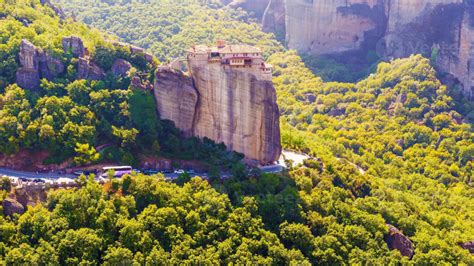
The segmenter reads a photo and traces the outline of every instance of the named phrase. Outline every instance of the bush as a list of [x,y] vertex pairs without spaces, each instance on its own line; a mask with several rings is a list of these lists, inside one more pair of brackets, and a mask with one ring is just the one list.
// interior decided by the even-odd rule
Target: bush
[[12,188],[12,184],[10,179],[7,177],[4,177],[0,178],[0,190],[7,191],[5,192],[10,192]]

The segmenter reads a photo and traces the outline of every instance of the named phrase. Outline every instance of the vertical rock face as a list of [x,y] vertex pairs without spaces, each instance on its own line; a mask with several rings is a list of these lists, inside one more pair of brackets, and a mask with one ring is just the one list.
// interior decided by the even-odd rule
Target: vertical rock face
[[78,57],[84,57],[86,53],[86,50],[83,43],[82,39],[78,37],[74,36],[69,36],[71,37],[66,37],[62,39],[62,43],[63,47],[65,53],[71,52],[73,56]]
[[25,208],[17,201],[13,199],[8,198],[4,200],[3,200],[2,204],[3,210],[3,214],[7,216],[13,217],[15,213],[16,214],[22,214],[25,212]]
[[21,66],[16,73],[16,82],[19,86],[23,88],[32,90],[38,88],[40,83],[40,79],[38,67],[38,53],[36,48],[33,44],[26,40],[22,40],[20,47],[20,51],[19,58]]
[[17,70],[16,77],[16,83],[23,88],[33,90],[39,88],[40,83],[40,79],[45,78],[49,80],[54,78],[64,72],[64,65],[60,60],[53,57],[33,45],[33,44],[26,40],[22,40],[20,47],[19,60],[22,67]]
[[387,225],[389,226],[389,230],[388,234],[384,236],[384,240],[387,244],[388,248],[392,250],[395,249],[399,251],[402,255],[407,257],[410,259],[413,257],[414,253],[414,248],[413,244],[408,237],[407,237],[399,230],[395,227],[391,225]]
[[132,67],[131,63],[123,59],[116,59],[113,64],[112,68],[111,69],[112,73],[116,76],[126,76],[127,73]]
[[[265,164],[272,163],[278,159],[281,153],[279,118],[279,111],[276,102],[276,92],[271,80],[270,66],[263,62],[262,58],[257,55],[258,51],[242,52],[235,52],[240,47],[227,47],[217,51],[215,47],[209,49],[209,55],[200,53],[188,57],[189,76],[184,75],[180,70],[173,70],[172,66],[160,67],[156,72],[155,94],[159,111],[161,118],[171,120],[188,136],[207,137],[218,143],[224,143],[229,150],[233,150],[244,154],[247,159]],[[221,57],[215,54],[223,53],[230,50],[234,51]]]
[[384,25],[383,16],[383,9],[377,4],[377,0],[360,1],[330,0],[309,1],[303,0],[286,0],[286,39],[288,46],[299,51],[315,54],[328,54],[337,53],[360,49],[370,31],[376,31],[380,24]]
[[276,93],[271,81],[257,79],[256,75],[247,72],[224,68],[218,64],[203,66],[191,66],[193,77],[199,97],[194,123],[194,136],[207,137],[216,141],[225,143],[229,149],[242,153],[248,158],[265,163],[273,162],[277,160],[281,152],[279,124],[279,113],[276,101]]
[[471,23],[471,13],[468,1],[456,0],[438,0],[434,1],[420,0],[415,1],[397,0],[388,5],[387,11],[388,23],[384,40],[390,48],[379,53],[389,57],[405,57],[411,54],[422,54],[433,59],[438,69],[455,77],[463,87],[464,95],[469,99],[474,100],[473,81],[473,76],[470,63],[474,58],[473,44],[474,46],[473,29]]
[[[450,62],[448,69],[444,69],[449,73],[452,73],[456,77],[458,77],[463,85],[464,93],[469,99],[474,100],[474,8],[469,11],[469,13],[465,13],[462,26],[461,25],[460,33],[459,50],[457,58],[459,58],[459,63],[454,62]],[[439,65],[445,66],[442,61]]]
[[[474,26],[474,2],[470,0],[266,0],[267,6],[262,18],[262,23],[265,30],[275,32],[277,36],[282,34],[289,48],[315,55],[344,55],[349,54],[363,61],[369,52],[375,52],[382,57],[404,57],[414,54],[422,54],[428,57],[435,53],[437,60],[437,67],[442,71],[452,75],[462,84],[465,96],[474,101],[474,76],[471,62],[474,58],[474,40],[473,36]],[[239,0],[239,7],[252,9],[251,0]]]
[[286,9],[285,0],[267,0],[268,4],[261,18],[263,30],[267,32],[274,32],[276,36],[280,41],[285,40],[286,36],[285,37],[286,31]]
[[77,67],[77,73],[76,78],[79,79],[100,80],[105,78],[105,73],[98,65],[91,61],[91,59],[83,43],[82,39],[76,36],[70,36],[68,37],[64,37],[62,40],[63,49],[65,53],[71,53],[74,57],[78,58]]
[[198,99],[198,94],[195,88],[194,89],[192,78],[184,75],[180,72],[169,69],[161,68],[157,70],[155,88],[155,97],[157,101],[158,112],[163,119],[174,121],[175,125],[183,131],[186,136],[193,136],[193,124],[195,116]]

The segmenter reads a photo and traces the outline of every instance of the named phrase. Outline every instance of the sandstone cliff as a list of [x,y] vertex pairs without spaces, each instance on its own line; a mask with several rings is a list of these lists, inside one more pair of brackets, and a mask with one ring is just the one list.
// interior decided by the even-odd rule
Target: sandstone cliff
[[194,133],[194,124],[193,126],[196,111],[196,107],[198,99],[198,94],[193,84],[192,78],[184,75],[181,72],[169,69],[164,69],[162,68],[157,71],[156,76],[155,89],[154,91],[158,109],[161,118],[174,121],[175,125],[183,131],[186,136],[192,136]]
[[415,249],[413,244],[410,239],[406,236],[398,229],[392,225],[388,224],[389,229],[389,233],[384,236],[384,240],[387,244],[388,248],[392,250],[394,249],[398,250],[401,254],[402,255],[407,257],[410,259],[413,257]]
[[243,153],[247,159],[258,161],[262,163],[270,163],[276,161],[281,153],[279,121],[279,113],[276,101],[276,92],[271,81],[259,79],[258,76],[246,71],[242,71],[223,67],[219,64],[211,64],[209,65],[190,65],[192,76],[188,77],[178,71],[164,68],[160,68],[156,75],[155,92],[158,108],[161,118],[171,120],[189,136],[207,137],[219,143],[223,142],[231,150]]
[[60,60],[53,57],[33,45],[33,44],[26,40],[22,40],[20,47],[19,59],[21,67],[16,71],[16,80],[18,85],[26,89],[35,89],[39,87],[41,78],[52,79],[56,77],[64,71],[64,64]]
[[[383,58],[404,57],[418,53],[428,56],[436,54],[436,64],[440,70],[452,75],[459,80],[464,89],[464,93],[469,99],[474,99],[474,76],[471,62],[474,58],[474,39],[473,35],[474,27],[474,3],[470,0],[312,0],[267,0],[267,8],[260,18],[264,29],[282,35],[290,48],[303,52],[317,55],[346,56],[363,59],[371,52],[375,52]],[[253,2],[249,0],[241,0],[238,5],[243,8],[256,8],[242,2]]]

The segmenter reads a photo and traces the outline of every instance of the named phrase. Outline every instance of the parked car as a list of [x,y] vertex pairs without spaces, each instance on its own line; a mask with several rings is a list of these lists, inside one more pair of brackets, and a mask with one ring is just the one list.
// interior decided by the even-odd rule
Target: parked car
[[46,183],[45,180],[37,178],[35,179],[33,179],[32,182],[37,183]]
[[183,174],[186,172],[184,170],[180,169],[176,170],[175,169],[174,174]]
[[161,171],[163,174],[169,174],[174,173],[170,170],[169,169]]
[[159,171],[152,169],[145,169],[147,170],[143,170],[143,174],[148,175],[154,175],[159,173]]
[[78,170],[72,173],[77,176],[83,175],[83,174],[87,176],[91,174],[95,174],[95,171],[85,170]]

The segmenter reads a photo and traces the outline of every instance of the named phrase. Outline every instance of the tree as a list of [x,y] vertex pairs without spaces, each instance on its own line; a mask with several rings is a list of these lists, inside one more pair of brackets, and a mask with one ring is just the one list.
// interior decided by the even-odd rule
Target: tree
[[90,146],[88,143],[84,144],[76,143],[76,147],[75,149],[76,155],[74,158],[74,162],[78,165],[86,165],[98,162],[100,159],[100,154],[96,152],[95,148]]
[[153,140],[152,148],[152,152],[155,154],[159,154],[161,150],[161,147],[158,141],[159,140],[155,140],[154,142]]
[[138,130],[134,128],[130,129],[126,129],[122,127],[120,128],[113,126],[112,127],[112,134],[119,140],[121,147],[130,149],[131,148],[136,144],[136,139],[139,132]]
[[134,263],[133,254],[130,250],[126,248],[116,247],[111,247],[106,251],[106,255],[104,257],[104,264],[102,265],[133,265]]
[[10,179],[7,177],[3,177],[1,178],[0,179],[0,190],[7,191],[5,192],[10,192],[11,188],[12,188],[12,184]]
[[247,171],[245,165],[241,163],[234,163],[232,166],[231,170],[232,174],[233,177],[238,179],[239,180],[244,180],[247,176]]
[[63,233],[59,241],[58,250],[59,258],[61,263],[68,264],[77,264],[82,263],[92,264],[96,262],[100,259],[99,254],[101,253],[103,245],[102,240],[96,233],[93,229],[87,228],[83,228],[76,230],[69,230]]

